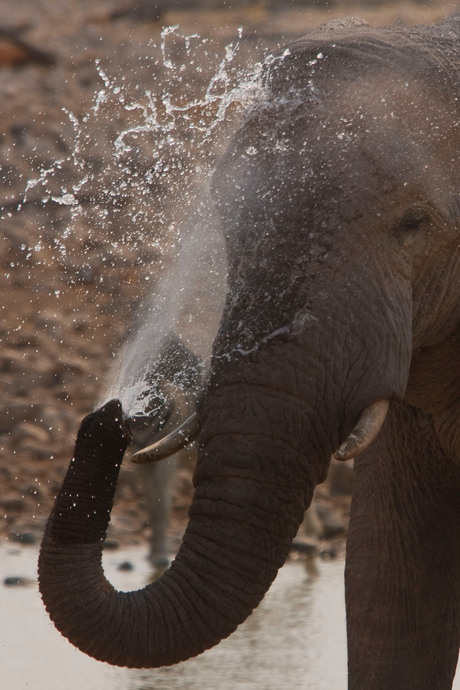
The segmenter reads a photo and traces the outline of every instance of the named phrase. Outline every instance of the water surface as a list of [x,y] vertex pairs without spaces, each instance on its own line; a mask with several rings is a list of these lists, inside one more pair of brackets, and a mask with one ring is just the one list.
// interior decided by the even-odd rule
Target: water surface
[[[282,688],[301,690],[346,690],[346,658],[345,617],[343,595],[343,561],[290,561],[281,570],[274,584],[259,608],[232,636],[201,656],[173,667],[147,671],[115,668],[91,659],[74,648],[54,629],[41,602],[36,583],[36,552],[33,548],[2,546],[0,552],[0,660],[2,687],[14,690],[63,690],[158,690],[278,690]],[[127,590],[142,586],[150,574],[143,549],[109,551],[105,556],[105,569],[110,580],[119,588]],[[30,577],[31,585],[5,587],[4,578],[12,576]],[[117,569],[124,560],[134,564],[134,569],[126,572]],[[453,687],[460,690],[460,677]]]

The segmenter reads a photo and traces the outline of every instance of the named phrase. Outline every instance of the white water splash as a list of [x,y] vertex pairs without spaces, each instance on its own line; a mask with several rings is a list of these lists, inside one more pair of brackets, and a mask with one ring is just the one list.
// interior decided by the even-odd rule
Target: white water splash
[[226,289],[226,265],[223,241],[209,202],[202,199],[199,216],[191,220],[189,231],[185,233],[173,268],[164,272],[154,291],[145,301],[138,319],[138,327],[115,359],[109,379],[109,384],[101,402],[114,398],[120,398],[126,417],[142,414],[155,398],[162,401],[164,394],[160,385],[155,379],[159,353],[169,335],[174,334],[186,348],[198,358],[202,372],[206,370],[211,352],[212,343],[218,327],[223,307]]
[[[215,147],[219,142],[220,128],[225,122],[229,108],[236,106],[241,110],[261,96],[261,68],[250,76],[234,73],[233,65],[238,49],[238,41],[227,47],[207,85],[198,96],[184,100],[169,92],[163,92],[160,100],[154,90],[146,92],[143,104],[125,103],[125,108],[140,114],[140,123],[122,130],[115,141],[114,156],[118,160],[131,151],[131,138],[156,133],[156,162],[149,174],[151,179],[158,177],[169,179],[178,173],[170,148],[183,145],[177,140],[178,129],[185,127],[197,150],[191,155],[195,155],[195,190],[191,193],[176,186],[176,193],[186,210],[185,216],[173,224],[177,233],[171,245],[174,261],[163,273],[152,294],[144,300],[134,333],[115,358],[107,389],[103,395],[101,402],[114,397],[120,398],[127,417],[143,413],[153,399],[160,400],[163,393],[155,374],[160,350],[169,334],[174,333],[187,348],[198,357],[203,371],[207,368],[213,340],[217,330],[224,302],[226,282],[226,268],[223,241],[209,201],[209,178],[214,165]],[[177,35],[177,27],[170,27],[162,32],[161,50],[164,67],[181,79],[179,66],[171,61],[166,40]],[[200,39],[195,34],[185,39],[186,50],[189,56]],[[114,88],[108,77],[103,74],[104,83]],[[179,186],[184,181],[179,169]],[[159,222],[168,224],[164,214]],[[201,48],[209,40],[202,39]]]
[[[104,263],[132,263],[139,276],[139,285],[152,284],[150,295],[143,289],[143,304],[130,337],[116,357],[103,399],[120,396],[127,415],[140,413],[149,400],[148,389],[155,393],[152,375],[162,342],[173,331],[205,366],[218,325],[225,293],[225,267],[223,247],[218,228],[209,206],[209,179],[221,146],[238,122],[240,113],[265,97],[262,82],[263,64],[257,64],[250,74],[240,68],[237,60],[242,34],[223,50],[195,34],[183,36],[175,25],[162,30],[160,45],[149,44],[150,51],[139,66],[148,76],[149,89],[137,88],[136,71],[112,73],[109,60],[95,59],[95,68],[101,83],[91,105],[81,114],[68,109],[64,111],[73,136],[68,156],[41,170],[39,175],[27,183],[24,200],[32,190],[41,189],[42,204],[56,204],[70,212],[70,223],[54,240],[57,257],[67,272],[73,250],[72,241],[84,227],[88,246],[101,247],[98,282],[102,285],[105,278]],[[71,183],[56,189],[63,166],[71,170]],[[84,276],[86,256],[77,257]],[[270,64],[276,59],[269,55],[264,64]],[[89,271],[94,273],[94,251]]]

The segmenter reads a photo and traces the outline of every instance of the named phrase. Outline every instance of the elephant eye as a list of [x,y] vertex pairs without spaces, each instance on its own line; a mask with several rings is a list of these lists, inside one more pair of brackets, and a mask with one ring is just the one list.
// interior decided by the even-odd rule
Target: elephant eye
[[399,233],[404,236],[405,235],[411,234],[418,230],[429,218],[428,214],[425,209],[419,208],[411,208],[404,213],[398,225]]

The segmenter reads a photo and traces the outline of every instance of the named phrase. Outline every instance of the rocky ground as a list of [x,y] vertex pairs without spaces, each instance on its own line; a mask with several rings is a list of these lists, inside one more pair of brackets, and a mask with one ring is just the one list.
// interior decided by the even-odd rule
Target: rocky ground
[[[349,2],[235,2],[232,10],[224,3],[178,1],[154,5],[140,2],[137,12],[128,0],[2,0],[0,35],[0,292],[0,377],[3,395],[0,405],[0,537],[31,542],[38,539],[72,453],[74,438],[80,419],[96,405],[113,358],[125,337],[137,305],[155,286],[159,273],[173,258],[180,218],[187,213],[187,198],[183,193],[211,162],[226,129],[210,127],[226,94],[237,81],[241,68],[326,20],[349,13],[379,24],[435,21],[458,9],[456,2],[353,3]],[[122,473],[110,537],[122,542],[143,540],[149,530],[140,504],[141,488],[128,462]],[[335,471],[330,483],[318,489],[318,504],[324,537],[345,532],[350,497],[350,475],[340,478]],[[183,466],[178,472],[172,533],[177,536],[185,519],[191,492],[191,467]],[[226,82],[217,80],[206,104],[172,112],[167,98],[179,105],[204,99],[209,83],[227,54]],[[230,61],[228,45],[239,46],[235,57]],[[230,121],[238,107],[231,103],[226,116]],[[176,24],[179,29],[163,31]]]

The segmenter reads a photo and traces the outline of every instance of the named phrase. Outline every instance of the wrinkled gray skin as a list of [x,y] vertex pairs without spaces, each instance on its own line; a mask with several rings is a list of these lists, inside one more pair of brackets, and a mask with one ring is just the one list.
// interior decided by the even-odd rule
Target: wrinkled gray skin
[[386,422],[376,442],[356,462],[356,478],[346,563],[349,687],[353,690],[445,690],[452,685],[459,645],[460,529],[459,511],[460,447],[460,168],[459,18],[438,26],[373,30],[364,26],[320,30],[294,45],[266,70],[266,98],[248,112],[215,173],[213,191],[226,240],[229,274],[226,307],[214,345],[210,381],[198,410],[201,427],[194,493],[187,530],[175,562],[159,581],[137,593],[116,593],[105,580],[98,564],[119,466],[129,438],[116,400],[82,421],[74,458],[46,529],[39,562],[40,590],[51,617],[62,633],[88,654],[115,664],[143,667],[171,664],[200,653],[231,633],[258,604],[284,562],[315,485],[325,479],[331,455],[350,434],[362,412],[377,400],[391,400]]
[[[131,454],[159,440],[182,424],[195,410],[198,398],[202,393],[205,381],[204,363],[173,333],[167,336],[161,345],[158,359],[154,370],[151,374],[152,391],[158,395],[150,398],[150,402],[145,414],[132,417],[127,422],[132,439],[128,450]],[[178,464],[196,461],[196,444],[190,444],[175,454],[160,461],[134,465],[141,481],[144,506],[150,528],[149,547],[149,559],[153,566],[160,571],[170,564],[171,550],[168,537],[168,530],[171,514],[175,475]],[[301,531],[310,539],[307,545],[311,549],[317,546],[321,532],[321,526],[313,499],[312,504],[306,512]]]

